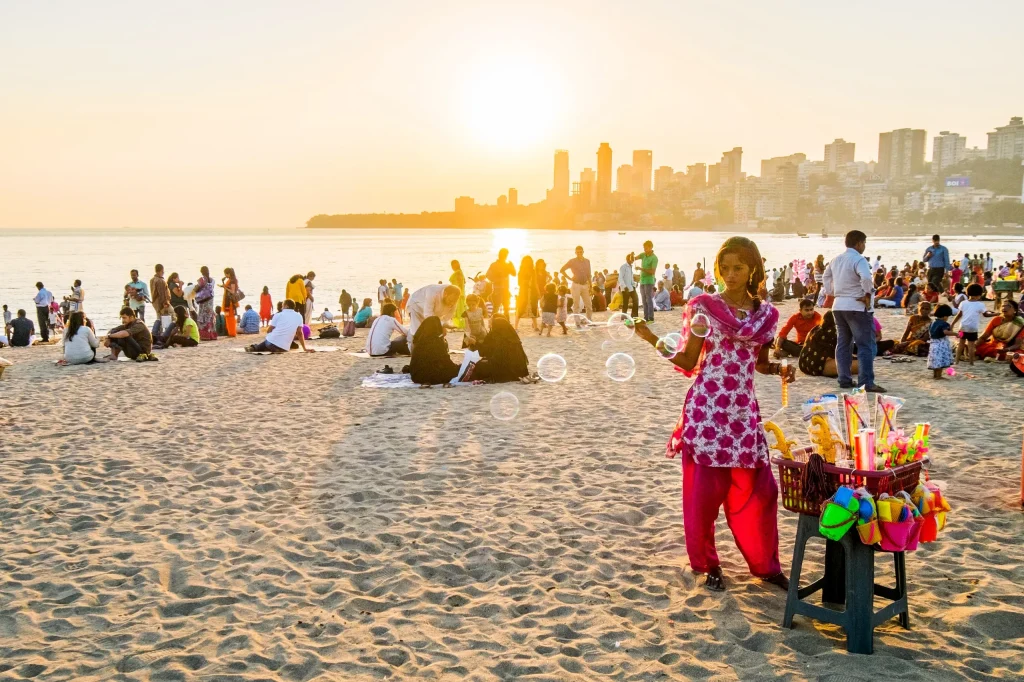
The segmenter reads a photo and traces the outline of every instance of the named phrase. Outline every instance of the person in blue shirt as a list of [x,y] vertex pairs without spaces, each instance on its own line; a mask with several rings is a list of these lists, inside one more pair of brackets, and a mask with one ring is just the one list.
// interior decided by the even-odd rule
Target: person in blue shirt
[[239,331],[243,334],[258,334],[260,330],[260,318],[258,313],[253,309],[251,305],[246,305],[245,310],[241,318]]
[[924,262],[928,265],[927,275],[927,279],[929,283],[934,285],[937,290],[941,290],[941,281],[946,272],[952,269],[952,265],[947,248],[940,244],[940,235],[936,234],[932,238],[932,245],[926,249],[923,258]]
[[364,328],[369,327],[372,320],[372,301],[368,298],[364,298],[362,308],[354,315],[354,320],[356,328]]
[[876,299],[875,304],[876,307],[902,307],[904,292],[904,281],[902,277],[897,277],[889,294],[883,297]]

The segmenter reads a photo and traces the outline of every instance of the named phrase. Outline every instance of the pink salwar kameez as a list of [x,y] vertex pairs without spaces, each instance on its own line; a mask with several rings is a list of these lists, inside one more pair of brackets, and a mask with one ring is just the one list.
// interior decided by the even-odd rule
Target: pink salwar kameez
[[768,578],[781,573],[778,550],[777,507],[778,488],[770,466],[766,439],[760,423],[760,414],[754,391],[753,374],[761,346],[772,343],[778,320],[778,310],[765,302],[740,321],[719,294],[697,296],[688,307],[687,320],[702,312],[711,322],[695,372],[697,377],[688,391],[681,416],[666,450],[670,458],[680,453],[682,461],[684,531],[689,562],[694,572],[705,573],[720,565],[714,538],[715,522],[723,504],[729,526],[753,576]]

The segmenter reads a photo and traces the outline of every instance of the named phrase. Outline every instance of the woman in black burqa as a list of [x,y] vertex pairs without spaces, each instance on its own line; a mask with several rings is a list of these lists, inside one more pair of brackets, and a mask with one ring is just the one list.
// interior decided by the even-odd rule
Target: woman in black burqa
[[472,373],[472,379],[493,383],[513,382],[529,375],[528,361],[517,333],[509,321],[502,316],[495,316],[492,320],[490,331],[477,348],[481,356]]
[[451,361],[443,327],[437,315],[424,319],[414,335],[409,372],[413,382],[426,385],[445,384],[457,376],[460,365]]

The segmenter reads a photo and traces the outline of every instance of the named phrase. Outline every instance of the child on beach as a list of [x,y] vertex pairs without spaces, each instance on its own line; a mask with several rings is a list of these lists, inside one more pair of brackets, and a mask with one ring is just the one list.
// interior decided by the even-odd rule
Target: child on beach
[[956,316],[950,326],[955,326],[958,321],[960,322],[960,340],[957,346],[956,361],[966,358],[971,366],[975,362],[975,346],[978,339],[982,315],[986,310],[986,304],[981,300],[985,290],[980,284],[971,284],[967,289],[968,300],[963,302],[960,306]]
[[221,306],[216,306],[215,309],[216,321],[215,326],[218,336],[223,336],[227,335],[226,319]]
[[935,309],[935,319],[929,328],[930,344],[927,364],[927,368],[933,370],[933,379],[942,379],[942,372],[954,363],[953,351],[947,337],[956,335],[947,320],[953,314],[949,305],[941,304]]
[[268,326],[273,315],[273,305],[270,293],[269,292],[269,287],[264,286],[260,299],[260,322],[261,326]]
[[567,286],[563,285],[558,287],[557,310],[555,320],[561,327],[564,335],[568,334],[567,328],[565,324],[568,317],[567,307],[569,290]]
[[[556,315],[559,310],[559,298],[556,292],[556,288],[554,283],[548,283],[545,287],[545,292],[542,298],[541,304],[542,322],[539,334],[543,335],[546,328],[549,338],[556,320]],[[567,333],[563,323],[563,327],[564,333]]]
[[465,321],[465,327],[466,332],[463,342],[463,348],[472,348],[479,344],[486,336],[487,332],[481,298],[475,294],[471,294],[466,297],[467,310],[462,315]]
[[[726,285],[723,292],[699,295],[688,303],[689,320],[705,315],[708,323],[692,324],[681,351],[671,360],[684,375],[697,375],[686,396],[682,413],[667,446],[667,457],[682,456],[685,547],[693,572],[706,574],[706,587],[717,592],[726,589],[714,538],[715,522],[724,504],[727,522],[752,574],[786,591],[789,582],[781,569],[778,547],[777,508],[778,488],[770,465],[767,445],[754,388],[754,372],[779,375],[782,365],[770,361],[769,354],[779,317],[778,309],[756,297],[765,276],[761,256],[754,242],[744,237],[732,237],[723,244],[715,260],[715,277]],[[659,338],[646,324],[635,324],[636,335],[654,346]],[[794,381],[796,363],[788,367],[783,381]]]

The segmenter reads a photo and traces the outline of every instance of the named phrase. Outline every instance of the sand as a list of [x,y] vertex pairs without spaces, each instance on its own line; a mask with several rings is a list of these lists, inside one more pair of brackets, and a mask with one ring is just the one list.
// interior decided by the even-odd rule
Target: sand
[[[947,480],[954,511],[940,541],[908,556],[912,627],[906,632],[892,620],[876,629],[874,656],[849,656],[842,630],[798,617],[793,631],[780,629],[785,595],[748,575],[723,520],[718,535],[729,592],[709,594],[688,568],[682,542],[679,463],[662,454],[689,382],[637,340],[622,346],[638,361],[634,379],[618,384],[604,376],[607,334],[595,332],[541,338],[523,333],[530,360],[559,351],[569,364],[562,383],[422,391],[360,388],[360,379],[383,364],[342,353],[256,357],[228,351],[243,338],[160,352],[160,362],[56,368],[59,347],[0,350],[13,364],[0,381],[0,680],[537,680],[778,679],[880,680],[1020,679],[1024,672],[1024,527],[1018,505],[1023,385],[1002,366],[976,365],[953,380],[934,382],[922,361],[878,365],[878,381],[908,400],[900,421],[931,420],[935,478]],[[495,421],[487,405],[500,390],[517,395],[521,409],[514,421]],[[791,388],[791,402],[836,388],[833,380],[803,377]],[[766,415],[779,406],[778,379],[758,377],[758,393]],[[796,516],[780,510],[782,560],[788,571]],[[905,317],[881,312],[888,335],[899,334]],[[360,351],[365,331],[357,337],[322,343]],[[658,314],[664,332],[677,324],[678,313]],[[891,583],[891,563],[882,557],[875,570]]]

